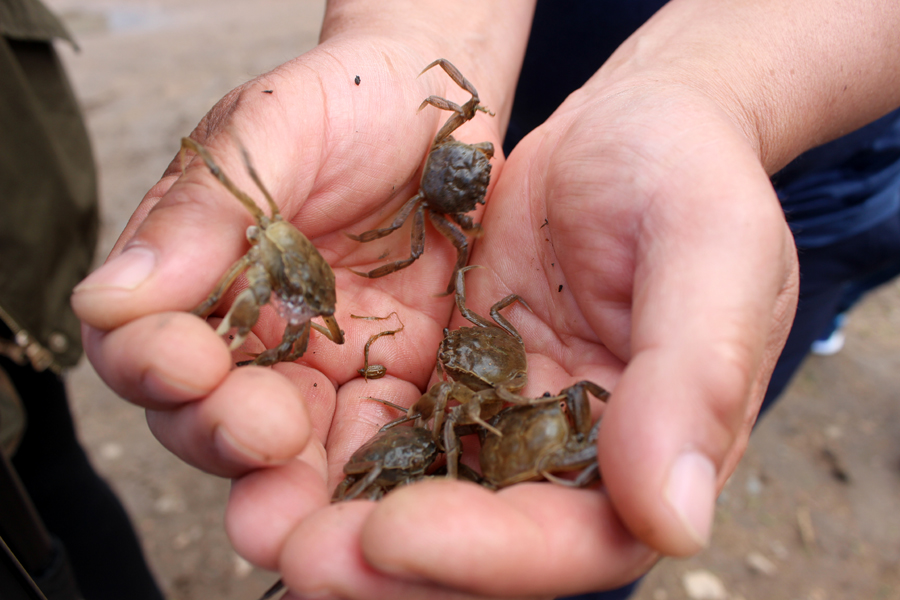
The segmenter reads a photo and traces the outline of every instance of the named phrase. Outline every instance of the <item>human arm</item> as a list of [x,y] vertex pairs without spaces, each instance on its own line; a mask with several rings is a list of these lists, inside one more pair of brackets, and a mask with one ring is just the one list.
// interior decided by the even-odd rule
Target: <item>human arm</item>
[[[799,152],[869,121],[898,105],[897,9],[890,3],[848,8],[832,3],[672,2],[551,118],[512,152],[484,217],[485,235],[470,262],[491,267],[497,275],[473,274],[470,297],[479,309],[511,291],[523,295],[536,311],[533,319],[520,310],[533,381],[567,384],[563,377],[593,376],[614,390],[600,433],[601,468],[615,509],[634,534],[663,552],[683,555],[698,551],[708,538],[714,500],[743,451],[773,365],[787,334],[796,298],[796,259],[793,245],[768,177]],[[527,577],[501,579],[483,568],[483,556],[466,557],[469,546],[486,546],[502,530],[512,548],[527,547],[532,528],[514,526],[522,499],[510,499],[490,526],[456,537],[429,524],[436,494],[424,487],[400,491],[376,508],[361,533],[362,554],[378,568],[481,590],[574,592],[614,585],[605,568],[611,554],[578,552],[589,542],[576,537],[599,539],[604,530],[561,518],[542,531],[549,539],[571,533],[571,562],[562,566],[514,552],[494,556],[499,570],[519,568]],[[694,485],[665,487],[675,459],[686,449],[697,452]],[[312,563],[295,566],[297,582],[320,566],[310,552],[325,535],[293,540],[287,547]],[[617,373],[604,368],[603,358],[622,361]],[[680,499],[690,507],[681,519],[672,505]],[[565,516],[567,505],[557,497],[553,513]],[[540,526],[540,510],[533,507],[528,524]],[[526,495],[521,487],[500,494]]]

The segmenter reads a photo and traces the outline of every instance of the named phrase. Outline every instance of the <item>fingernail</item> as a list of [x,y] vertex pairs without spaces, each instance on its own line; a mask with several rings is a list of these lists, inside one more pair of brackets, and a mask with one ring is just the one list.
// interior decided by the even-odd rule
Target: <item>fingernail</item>
[[263,466],[271,466],[288,462],[284,460],[273,460],[272,458],[250,449],[236,440],[234,436],[223,426],[219,425],[214,432],[214,445],[219,454],[227,460],[244,465],[251,464],[255,464]]
[[198,399],[208,394],[211,390],[198,388],[186,382],[175,379],[156,370],[146,372],[142,380],[143,386],[148,397],[161,401],[183,402]]
[[709,544],[715,500],[716,482],[716,468],[709,458],[695,450],[680,454],[670,471],[664,494],[665,499],[675,512],[689,536],[701,547],[705,547]]
[[147,246],[133,246],[128,248],[121,254],[92,273],[74,288],[74,292],[105,288],[130,291],[135,289],[143,283],[154,270],[157,262],[156,253]]

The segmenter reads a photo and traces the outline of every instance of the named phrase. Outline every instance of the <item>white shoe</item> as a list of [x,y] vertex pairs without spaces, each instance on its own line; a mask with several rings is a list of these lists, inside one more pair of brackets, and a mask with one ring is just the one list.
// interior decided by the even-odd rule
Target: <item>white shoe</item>
[[823,356],[830,356],[839,352],[844,347],[845,341],[845,335],[840,329],[836,329],[827,339],[814,341],[811,346],[811,352],[816,355]]

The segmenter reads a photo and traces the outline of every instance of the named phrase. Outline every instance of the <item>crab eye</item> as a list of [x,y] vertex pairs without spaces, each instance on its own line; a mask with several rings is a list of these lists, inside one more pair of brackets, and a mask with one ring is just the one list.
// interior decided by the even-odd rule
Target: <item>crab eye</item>
[[246,236],[249,242],[253,244],[258,243],[260,239],[260,230],[258,226],[253,225],[249,226],[246,232]]

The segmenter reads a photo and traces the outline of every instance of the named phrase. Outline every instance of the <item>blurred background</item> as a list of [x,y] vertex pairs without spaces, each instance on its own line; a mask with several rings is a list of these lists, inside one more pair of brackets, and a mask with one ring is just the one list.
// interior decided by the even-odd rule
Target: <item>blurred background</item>
[[[834,356],[809,358],[783,398],[758,426],[746,455],[720,499],[711,548],[689,560],[664,560],[646,579],[637,600],[814,600],[855,599],[900,600],[900,286],[896,281],[871,295],[848,316],[846,347]],[[179,142],[218,99],[232,88],[311,48],[316,42],[324,8],[324,0],[47,0],[47,4],[61,16],[81,46],[79,53],[64,44],[59,46],[86,115],[100,169],[102,226],[97,262],[102,262],[145,192],[155,183],[178,150]],[[110,481],[131,513],[156,576],[171,600],[254,600],[276,577],[254,568],[235,554],[224,533],[222,521],[230,482],[193,470],[165,451],[148,432],[142,411],[115,397],[84,360],[67,378],[80,435],[97,469]]]

